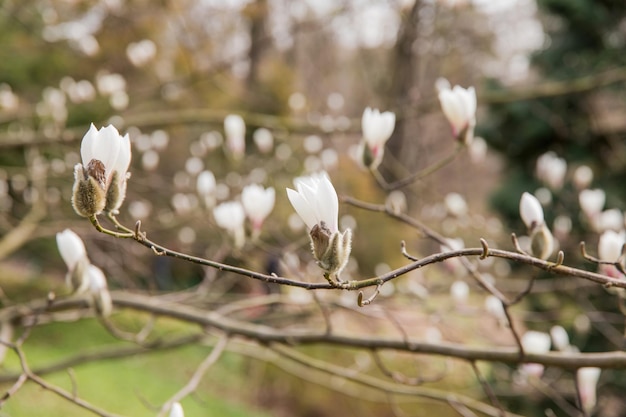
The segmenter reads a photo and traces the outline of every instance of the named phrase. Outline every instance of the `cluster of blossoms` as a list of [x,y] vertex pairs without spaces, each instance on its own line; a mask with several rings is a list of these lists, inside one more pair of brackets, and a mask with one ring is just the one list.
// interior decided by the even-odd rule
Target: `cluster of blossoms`
[[243,188],[241,195],[241,202],[237,201],[231,201],[222,203],[213,209],[213,213],[216,223],[222,228],[226,230],[233,235],[236,248],[242,248],[245,242],[245,220],[247,217],[250,221],[253,240],[259,237],[263,223],[272,210],[275,204],[275,190],[271,187],[266,188],[257,184],[251,184]]
[[[560,326],[553,326],[550,330],[550,334],[532,330],[526,332],[522,337],[521,341],[524,352],[532,354],[544,354],[550,351],[552,345],[557,350],[561,352],[576,352],[579,350],[570,344],[569,336],[564,328]],[[576,376],[576,382],[583,408],[586,413],[590,413],[596,405],[596,396],[597,384],[601,373],[601,369],[596,367],[582,367],[577,369]],[[528,363],[520,366],[520,371],[523,376],[539,378],[543,375],[544,366],[536,363]]]
[[78,235],[69,229],[66,229],[62,232],[57,233],[56,238],[58,250],[68,269],[66,276],[66,282],[68,286],[74,294],[82,294],[88,292],[92,295],[96,311],[103,316],[107,316],[111,313],[112,307],[112,302],[108,290],[105,276],[101,269],[91,264],[87,256],[86,250],[83,242]]

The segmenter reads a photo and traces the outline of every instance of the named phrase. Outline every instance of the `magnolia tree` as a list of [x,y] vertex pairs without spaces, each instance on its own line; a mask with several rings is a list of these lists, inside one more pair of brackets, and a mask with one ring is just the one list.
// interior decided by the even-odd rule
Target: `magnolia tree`
[[[95,316],[110,333],[147,351],[177,344],[202,343],[215,346],[186,385],[170,398],[164,398],[157,415],[184,416],[182,401],[195,390],[201,378],[224,351],[254,351],[256,357],[349,381],[352,385],[397,398],[441,402],[460,415],[516,415],[500,397],[506,386],[513,390],[548,392],[563,412],[573,415],[593,415],[597,401],[597,384],[604,368],[623,368],[626,358],[622,351],[581,352],[565,329],[556,323],[546,332],[529,329],[515,309],[533,290],[538,272],[602,286],[620,300],[626,285],[624,277],[624,224],[602,211],[605,196],[602,190],[586,188],[592,184],[591,172],[575,172],[580,186],[581,212],[600,235],[596,255],[590,255],[581,242],[581,254],[566,254],[558,249],[563,230],[553,232],[545,221],[541,196],[528,191],[519,196],[519,215],[527,229],[522,237],[511,231],[511,244],[495,247],[490,236],[477,235],[469,247],[412,216],[401,191],[425,174],[436,175],[443,162],[413,173],[396,185],[386,183],[377,170],[384,157],[385,145],[394,130],[395,114],[367,108],[362,115],[362,138],[353,159],[388,195],[384,201],[365,201],[346,193],[332,183],[343,183],[341,171],[332,168],[294,177],[293,186],[277,189],[252,182],[241,187],[241,194],[228,200],[218,194],[220,180],[210,171],[197,168],[197,192],[207,212],[212,213],[216,227],[201,231],[209,235],[227,231],[227,252],[236,253],[242,261],[228,263],[192,252],[180,252],[150,238],[150,218],[124,223],[119,215],[134,184],[130,170],[132,136],[122,135],[111,125],[98,129],[92,124],[80,144],[81,161],[75,165],[71,204],[75,212],[108,238],[132,240],[154,256],[178,258],[208,269],[204,282],[175,296],[145,291],[108,290],[105,272],[92,262],[79,235],[68,228],[55,235],[59,253],[66,265],[68,295],[50,293],[46,300],[33,300],[2,308],[2,344],[17,354],[22,367],[2,401],[7,402],[29,380],[96,415],[113,416],[105,404],[91,403],[44,380],[37,369],[31,368],[22,347],[29,342],[29,329],[52,319],[61,311],[78,311],[82,320]],[[339,214],[348,207],[371,212],[406,226],[405,241],[393,243],[405,258],[405,264],[372,277],[359,276],[351,262],[352,247],[358,240],[385,239],[382,235],[369,235],[366,225],[341,226]],[[406,316],[428,297],[429,285],[415,272],[444,263],[451,277],[448,308],[432,314],[470,315],[474,320],[486,322],[505,336],[483,340],[458,339],[443,326],[425,326]],[[246,254],[265,243],[265,224],[279,202],[289,201],[300,222],[291,217],[277,222],[281,228],[293,228],[310,242],[310,253],[298,250],[306,246],[302,240],[279,247],[278,267],[270,273],[246,268]],[[451,140],[467,151],[482,142],[472,134],[476,121],[476,91],[438,81],[440,105],[451,126]],[[134,335],[118,327],[115,316],[123,309],[149,313],[156,323],[163,317],[199,325],[196,333],[183,339],[150,341],[152,324]],[[272,285],[274,291],[254,294],[216,308],[206,308],[201,300],[215,285],[210,270]],[[233,169],[248,157],[245,146],[245,121],[238,115],[229,115],[224,121],[226,154],[231,156]],[[270,306],[286,317],[306,310],[307,318],[281,327],[228,314]],[[493,279],[491,259],[504,259],[526,269],[528,277],[523,289],[512,291],[504,279]],[[562,183],[566,172],[556,155],[546,154],[537,161],[537,176],[549,184]],[[312,345],[331,347],[372,358],[362,363],[316,358],[300,349]],[[469,395],[458,389],[430,387],[462,373],[471,374],[483,391]],[[432,240],[442,250],[420,256],[410,253],[416,235]],[[275,145],[271,130],[256,130],[253,139],[261,152],[271,152]],[[467,204],[459,194],[445,198],[449,213],[466,213]],[[567,258],[583,256],[596,271],[567,266]],[[406,302],[405,313],[391,303],[395,297]],[[371,323],[383,317],[386,327]],[[566,372],[555,376],[549,373],[557,368]],[[426,313],[418,320],[433,320]]]
[[[435,117],[447,124],[445,148],[451,152],[425,166],[416,163],[391,179],[385,169],[398,164],[394,132],[412,110],[392,112],[366,106],[359,121],[342,114],[343,96],[328,96],[332,117],[277,117],[265,113],[208,111],[122,113],[128,108],[130,83],[120,73],[98,72],[94,82],[64,78],[59,88],[46,88],[36,108],[40,130],[36,134],[14,125],[2,139],[23,145],[28,175],[10,173],[10,182],[0,176],[0,213],[29,207],[28,213],[0,242],[0,258],[25,242],[50,206],[59,214],[41,233],[56,236],[56,253],[66,266],[66,289],[46,283],[47,297],[0,295],[0,359],[18,364],[0,374],[5,392],[0,405],[8,405],[32,384],[74,405],[81,415],[130,416],[121,406],[81,395],[81,383],[70,371],[71,391],[52,381],[47,375],[85,364],[173,349],[180,363],[192,361],[179,349],[192,345],[211,348],[179,390],[150,404],[140,394],[128,393],[125,400],[144,404],[145,415],[182,417],[213,366],[229,352],[270,364],[303,380],[368,403],[386,403],[394,416],[408,414],[514,416],[527,412],[518,399],[548,415],[592,416],[625,406],[612,404],[621,398],[602,388],[618,378],[616,370],[626,368],[626,356],[621,348],[589,351],[585,337],[589,334],[591,307],[574,303],[548,319],[537,314],[532,296],[567,296],[594,288],[624,311],[626,232],[622,207],[606,208],[607,194],[594,183],[594,169],[584,165],[573,168],[553,151],[537,158],[535,176],[543,187],[525,190],[515,197],[521,229],[502,230],[501,223],[472,212],[472,195],[451,192],[431,207],[419,206],[421,181],[444,175],[445,169],[471,159],[477,172],[486,161],[486,141],[476,136],[478,92],[439,78],[431,88],[436,95]],[[120,343],[91,352],[73,351],[59,360],[52,355],[42,366],[28,354],[38,328],[65,322],[93,321]],[[593,243],[575,242],[578,250],[572,252],[572,219],[558,213],[551,196],[568,183],[576,192],[580,219]],[[84,112],[99,97],[116,113],[107,124],[93,116],[91,125],[68,129],[68,101]],[[55,42],[61,39],[88,57],[101,50],[95,32],[72,38],[63,25],[49,25],[43,35]],[[133,68],[146,68],[159,57],[155,42],[147,39],[131,42],[123,52]],[[0,108],[18,111],[19,97],[0,83]],[[166,273],[173,260],[202,276],[191,279]],[[296,114],[306,106],[305,95],[292,93],[286,105]],[[209,131],[191,128],[189,143],[176,133],[199,120],[211,126]],[[167,79],[162,95],[174,102],[179,93],[177,80]],[[55,140],[67,147],[65,156],[45,147]],[[621,344],[622,336],[612,326],[603,334]],[[120,257],[109,256],[103,245],[119,247]],[[158,78],[174,70],[160,60]],[[84,17],[99,20],[104,12],[98,9]],[[206,70],[200,53],[190,61]],[[168,334],[172,322],[185,330]],[[62,183],[59,192],[46,181]],[[376,265],[370,275],[362,264]]]

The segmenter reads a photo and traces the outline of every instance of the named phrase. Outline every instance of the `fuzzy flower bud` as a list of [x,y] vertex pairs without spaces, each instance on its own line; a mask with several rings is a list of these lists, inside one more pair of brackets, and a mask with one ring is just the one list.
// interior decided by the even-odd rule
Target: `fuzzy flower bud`
[[555,152],[550,151],[543,154],[537,159],[536,168],[536,175],[538,179],[547,185],[553,190],[560,190],[563,186],[564,181],[567,169],[567,164],[565,160],[557,156]]
[[346,229],[343,233],[338,230],[338,198],[335,190],[327,174],[323,172],[306,177],[301,177],[294,180],[296,190],[287,188],[288,197],[296,212],[308,227],[312,251],[317,263],[325,272],[325,277],[330,280],[331,275],[339,280],[338,276],[348,262],[351,249],[351,229]]
[[601,189],[595,189],[591,190],[587,189],[579,192],[579,202],[581,209],[587,217],[591,219],[594,218],[601,213],[604,207],[606,199],[606,193]]
[[382,162],[385,144],[388,140],[393,132],[395,125],[395,114],[389,111],[381,113],[378,109],[374,109],[367,107],[364,111],[362,118],[362,125],[363,141],[361,142],[360,149],[361,160],[364,166],[374,169]]

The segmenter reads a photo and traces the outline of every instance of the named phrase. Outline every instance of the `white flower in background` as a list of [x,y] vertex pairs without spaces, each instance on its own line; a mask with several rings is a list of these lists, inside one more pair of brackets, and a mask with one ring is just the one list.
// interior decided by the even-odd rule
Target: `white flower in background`
[[612,278],[617,278],[624,279],[624,274],[619,270],[624,268],[624,258],[620,259],[624,249],[624,243],[626,243],[626,235],[623,231],[619,233],[612,230],[608,230],[602,234],[598,243],[598,257],[601,261],[619,263],[619,265],[602,264],[598,265],[598,271],[602,274],[606,275]]
[[618,233],[612,230],[607,230],[600,236],[598,246],[598,258],[603,261],[608,262],[618,262],[619,259],[623,252],[623,247],[625,242],[624,233]]
[[226,138],[226,145],[228,150],[235,159],[241,159],[245,153],[245,137],[246,127],[243,119],[240,115],[230,114],[224,120],[224,127]]
[[552,342],[556,349],[560,351],[565,352],[569,351],[571,347],[570,345],[569,336],[566,330],[562,326],[556,325],[558,326],[554,326],[550,329],[550,333],[552,340]]
[[129,135],[121,136],[112,124],[97,131],[93,123],[81,142],[81,152],[82,164],[77,164],[74,169],[75,179],[72,201],[75,210],[80,216],[88,217],[99,214],[104,210],[116,213],[125,198],[126,190],[127,172],[131,159],[131,149]]
[[360,155],[361,161],[365,167],[375,169],[382,162],[385,144],[390,138],[395,126],[395,114],[389,111],[381,113],[378,109],[373,109],[367,106],[362,116],[362,128],[363,140],[360,145],[361,149]]
[[598,232],[603,232],[608,230],[619,231],[624,228],[624,216],[622,212],[618,209],[610,209],[602,212],[598,215],[596,217],[593,225],[595,230]]
[[589,166],[585,165],[581,165],[575,169],[573,176],[573,181],[575,186],[580,190],[585,189],[592,183],[594,175],[592,170]]
[[455,193],[448,193],[444,199],[444,203],[448,213],[455,217],[461,217],[466,215],[468,211],[468,207],[466,202],[462,195]]
[[457,85],[451,89],[443,81],[438,81],[437,84],[439,100],[443,111],[451,126],[454,137],[459,141],[468,145],[472,140],[476,123],[476,114],[477,102],[476,93],[474,87],[470,87],[466,89]]
[[582,367],[577,370],[576,377],[576,381],[582,404],[582,407],[588,415],[590,414],[596,404],[597,398],[597,384],[601,373],[601,369],[596,367]]
[[348,262],[351,249],[351,229],[346,229],[343,233],[338,230],[338,198],[335,190],[326,172],[322,172],[311,176],[295,178],[294,183],[296,190],[287,188],[288,197],[296,212],[308,227],[312,251],[317,263],[325,272],[325,277],[329,280],[334,276],[339,282],[339,275]]
[[484,163],[487,153],[488,147],[486,140],[481,137],[474,137],[469,146],[468,150],[471,161],[476,164]]
[[530,193],[524,192],[520,200],[520,216],[527,227],[530,235],[531,243],[531,250],[532,254],[544,260],[549,258],[552,254],[554,250],[554,239],[549,229],[545,223],[543,209],[537,198]]
[[226,202],[219,205],[213,209],[213,215],[218,226],[228,231],[234,237],[235,243],[235,247],[242,248],[245,242],[245,228],[244,230],[245,213],[241,203],[234,201]]
[[259,128],[254,131],[253,136],[253,140],[255,144],[261,153],[268,153],[272,151],[274,142],[274,139],[271,131],[265,128]]
[[503,304],[498,298],[492,295],[488,295],[485,299],[485,310],[492,316],[498,320],[501,325],[506,323],[506,316]]
[[95,308],[97,313],[105,317],[110,315],[112,311],[112,302],[110,294],[108,290],[105,275],[99,268],[93,265],[88,265],[86,273],[87,274],[88,288],[93,298]]
[[256,184],[251,184],[243,188],[241,197],[244,210],[252,224],[253,234],[258,234],[266,217],[270,214],[273,209],[275,202],[275,190],[271,187],[265,189],[261,186]]
[[138,42],[129,44],[126,49],[126,54],[130,62],[136,67],[140,67],[146,64],[154,58],[157,52],[155,43],[149,39],[145,39]]
[[122,75],[117,73],[109,73],[101,71],[96,74],[96,85],[98,90],[101,95],[105,96],[109,96],[115,93],[120,92],[125,92],[127,87],[126,81]]
[[[461,277],[467,274],[467,270],[459,257],[452,257],[443,261],[443,264],[451,271],[452,271],[457,278]],[[464,242],[462,238],[455,238],[457,239],[447,238],[445,244],[441,244],[440,247],[441,252],[457,251],[465,248]]]
[[524,192],[521,198],[520,203],[520,215],[524,223],[530,231],[544,223],[544,214],[543,209],[538,199],[534,196],[528,192]]
[[170,410],[169,417],[184,417],[184,412],[181,404],[177,402],[176,402],[174,403],[173,403],[171,408]]
[[89,287],[88,270],[90,264],[84,244],[78,235],[69,229],[63,231],[56,234],[56,240],[59,251],[68,269],[66,276],[66,284],[71,291],[78,294],[85,292]]
[[196,189],[199,196],[203,198],[204,202],[207,207],[213,207],[215,204],[215,195],[217,186],[215,176],[211,171],[205,170],[198,175],[196,183]]
[[5,83],[0,83],[0,109],[11,112],[17,110],[19,106],[19,97],[13,93],[11,86]]
[[[537,331],[528,331],[522,336],[521,343],[526,354],[542,354],[546,353],[550,350],[551,342],[551,338],[549,334]],[[538,378],[540,378],[543,373],[544,367],[542,364],[532,363],[522,364],[521,371],[527,375],[532,375]]]
[[567,169],[567,164],[565,160],[558,157],[553,151],[549,151],[538,157],[536,164],[536,175],[538,179],[554,190],[559,190],[563,187],[565,176]]
[[469,285],[464,281],[457,280],[451,285],[450,289],[450,293],[452,298],[457,305],[463,305],[467,302],[469,295]]
[[588,219],[592,219],[602,212],[602,210],[604,207],[606,199],[606,195],[603,189],[599,189],[587,190],[582,190],[579,194],[579,202],[581,209]]

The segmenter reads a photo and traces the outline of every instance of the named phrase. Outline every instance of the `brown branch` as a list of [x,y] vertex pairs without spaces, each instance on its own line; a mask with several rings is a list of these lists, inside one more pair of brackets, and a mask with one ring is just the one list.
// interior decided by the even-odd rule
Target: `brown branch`
[[179,402],[184,398],[192,393],[196,390],[204,375],[213,364],[218,360],[225,349],[228,341],[228,337],[221,336],[211,352],[198,367],[186,385],[175,394],[167,401],[163,405],[157,417],[164,417],[166,413],[170,410],[172,406],[175,402]]

